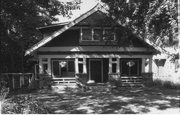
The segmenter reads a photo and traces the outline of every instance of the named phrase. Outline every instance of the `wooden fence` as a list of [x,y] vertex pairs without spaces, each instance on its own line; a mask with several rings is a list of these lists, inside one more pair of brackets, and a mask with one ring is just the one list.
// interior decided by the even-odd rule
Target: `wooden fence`
[[35,79],[34,74],[32,73],[2,73],[0,79],[5,81],[6,83],[7,81],[7,86],[11,89],[9,90],[15,89],[24,88],[22,87],[30,88],[32,83]]

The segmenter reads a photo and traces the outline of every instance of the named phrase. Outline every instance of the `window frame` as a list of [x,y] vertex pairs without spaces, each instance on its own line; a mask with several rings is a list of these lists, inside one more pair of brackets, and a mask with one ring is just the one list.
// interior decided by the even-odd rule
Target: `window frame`
[[[132,74],[131,71],[132,71],[131,67],[128,67],[128,71],[127,76],[136,76],[140,76],[140,71],[139,67],[142,66],[140,64],[140,60],[136,59],[131,59],[133,60],[120,60],[120,71],[122,72],[123,71],[122,68],[123,70],[122,66],[122,62],[126,62],[126,63],[131,61],[136,62],[137,62],[137,68],[136,71],[137,69],[136,74]],[[126,76],[125,74],[121,74],[122,76]]]
[[[59,75],[54,75],[54,73],[53,62],[57,61],[58,63],[63,62],[63,61],[67,63],[66,67],[66,69],[67,67],[66,72],[69,72],[69,61],[73,61],[74,63],[74,60],[58,59],[54,59],[56,60],[52,60],[52,75],[56,77],[63,77],[61,69],[62,68],[59,64],[59,68],[58,71]],[[75,63],[74,65],[74,72],[73,72],[75,76]],[[66,77],[68,76],[63,76]]]
[[[104,28],[103,31],[103,40],[106,41],[115,41],[116,39],[116,32],[115,31],[111,31],[113,32],[113,38],[115,39],[111,40],[106,40],[105,38],[105,34],[106,30],[111,30],[111,28]],[[116,30],[116,29],[115,28],[115,30]]]
[[[93,28],[87,27],[80,27],[80,41],[96,41],[97,42],[101,40],[101,39],[105,41],[115,41],[116,39],[116,31],[112,31],[114,32],[114,37],[113,38],[115,39],[111,40],[106,40],[104,34],[105,36],[105,31],[107,30],[111,30],[111,28],[109,27],[102,27],[104,28],[100,27],[91,27]],[[91,31],[91,40],[87,40],[83,39],[83,29],[90,29]],[[95,29],[102,29],[102,38],[98,40],[95,40],[94,37],[94,33]],[[115,28],[115,30],[116,30],[116,29]]]

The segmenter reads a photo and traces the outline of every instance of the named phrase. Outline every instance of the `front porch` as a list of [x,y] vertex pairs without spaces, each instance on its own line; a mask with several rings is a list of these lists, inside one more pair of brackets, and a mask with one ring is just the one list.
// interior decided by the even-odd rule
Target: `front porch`
[[80,82],[84,84],[101,83],[106,83],[113,79],[120,82],[116,83],[122,86],[123,84],[126,85],[126,84],[130,85],[143,84],[143,79],[145,74],[152,73],[152,56],[150,55],[136,55],[132,56],[126,55],[99,55],[95,54],[93,55],[40,55],[39,60],[39,73],[42,74],[47,74],[52,77],[53,80],[56,85],[59,84],[59,85],[66,84],[72,84],[77,83],[77,79],[81,79]]

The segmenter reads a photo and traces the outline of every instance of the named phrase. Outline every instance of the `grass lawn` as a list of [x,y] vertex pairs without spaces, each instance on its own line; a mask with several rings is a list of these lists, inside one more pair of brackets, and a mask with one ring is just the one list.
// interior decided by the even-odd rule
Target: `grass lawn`
[[75,89],[71,89],[69,88],[65,91],[66,93],[59,92],[50,90],[41,90],[34,92],[30,94],[32,97],[37,99],[41,101],[46,108],[48,109],[49,113],[72,114],[72,113],[77,114],[89,114],[93,113],[102,114],[135,114],[133,113],[141,114],[150,113],[150,114],[154,113],[158,114],[160,113],[171,114],[175,113],[176,114],[180,113],[180,94],[179,96],[180,90],[169,89],[165,89],[153,87],[149,88],[124,88],[118,89],[111,91],[105,91],[101,90],[83,92]]

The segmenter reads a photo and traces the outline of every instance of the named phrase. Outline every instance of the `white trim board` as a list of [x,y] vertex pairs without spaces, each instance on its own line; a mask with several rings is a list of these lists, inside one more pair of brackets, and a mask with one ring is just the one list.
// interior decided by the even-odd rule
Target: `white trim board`
[[94,54],[90,55],[80,54],[75,55],[77,54],[72,55],[74,54],[70,55],[39,55],[39,58],[68,58],[66,59],[73,58],[152,58],[152,55],[124,55],[110,54]]
[[39,48],[38,52],[39,51],[68,51],[72,52],[83,51],[88,51],[86,52],[93,51],[97,51],[95,52],[100,51],[107,51],[111,52],[116,51],[133,51],[135,52],[144,51],[148,52],[146,51],[154,51],[151,49],[149,49],[141,47],[136,47],[132,48],[128,47],[124,48],[120,47],[119,49],[119,47],[105,46],[66,46],[62,47],[43,47]]

